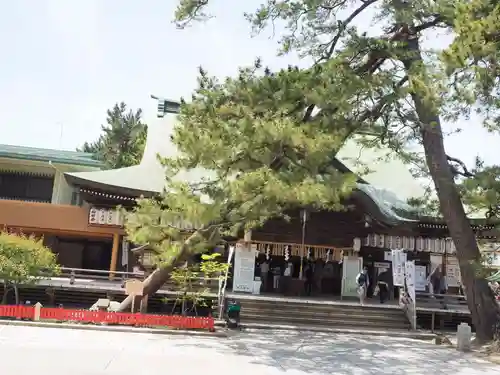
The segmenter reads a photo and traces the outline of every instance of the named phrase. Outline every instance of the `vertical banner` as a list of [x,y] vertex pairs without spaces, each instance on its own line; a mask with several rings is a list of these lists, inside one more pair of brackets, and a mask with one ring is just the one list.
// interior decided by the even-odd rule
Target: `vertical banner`
[[407,308],[406,313],[409,320],[411,324],[413,330],[415,330],[417,326],[416,323],[416,267],[414,261],[407,261],[404,268],[405,270],[405,281],[407,294],[410,300],[407,304]]
[[402,250],[392,250],[392,256],[393,278],[393,282],[394,286],[400,286],[400,287],[404,286],[405,270],[405,264],[407,257],[406,253]]
[[446,282],[448,287],[459,287],[461,284],[461,275],[458,260],[456,257],[450,257],[447,259],[446,270]]
[[425,292],[427,285],[427,271],[426,266],[416,265],[415,268],[415,287],[416,291],[418,291]]
[[256,250],[249,245],[241,243],[237,243],[235,248],[234,259],[233,284],[233,292],[243,292],[252,293],[253,289],[256,257]]
[[227,261],[228,267],[226,271],[223,279],[219,277],[219,288],[218,292],[219,308],[219,319],[222,319],[224,306],[225,293],[227,286],[227,280],[229,275],[229,271],[233,257],[235,252],[235,247],[230,245],[229,250],[228,259]]
[[413,303],[415,303],[416,299],[416,276],[415,272],[416,272],[415,262],[413,261],[409,261],[405,262],[405,277],[406,285],[408,293],[411,298]]

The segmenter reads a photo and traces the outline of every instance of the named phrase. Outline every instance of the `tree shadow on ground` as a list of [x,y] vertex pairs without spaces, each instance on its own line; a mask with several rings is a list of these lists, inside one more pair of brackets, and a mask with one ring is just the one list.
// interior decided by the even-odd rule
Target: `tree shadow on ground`
[[250,363],[278,368],[282,371],[296,371],[312,374],[360,375],[365,374],[422,374],[429,375],[440,374],[469,375],[478,374],[487,375],[500,374],[500,367],[478,358],[471,354],[460,353],[454,349],[441,347],[422,341],[397,338],[360,336],[331,334],[281,331],[235,332],[228,341],[206,342],[195,344],[199,347],[204,345],[208,348],[227,354],[245,356]]

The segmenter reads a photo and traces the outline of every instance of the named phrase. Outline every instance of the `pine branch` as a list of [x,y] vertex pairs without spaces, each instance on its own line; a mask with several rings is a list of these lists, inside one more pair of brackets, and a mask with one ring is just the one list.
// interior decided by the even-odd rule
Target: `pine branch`
[[473,178],[475,175],[467,169],[465,163],[461,160],[457,158],[446,155],[446,157],[449,163],[452,172],[455,177],[460,176],[468,178]]

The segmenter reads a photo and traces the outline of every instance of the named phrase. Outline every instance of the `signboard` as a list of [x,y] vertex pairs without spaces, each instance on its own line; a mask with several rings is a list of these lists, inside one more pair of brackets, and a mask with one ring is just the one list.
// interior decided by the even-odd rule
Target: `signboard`
[[359,257],[352,257],[344,256],[342,266],[342,282],[341,297],[358,297],[358,285],[356,281],[357,275],[361,272],[363,265],[363,259]]
[[132,279],[125,282],[125,291],[127,295],[140,296],[144,295],[143,294],[143,282],[139,280],[135,279]]
[[405,263],[407,259],[407,254],[402,250],[392,250],[392,256],[393,276],[393,280],[394,286],[404,286],[405,270]]
[[91,207],[89,211],[89,216],[88,223],[94,225],[120,226],[123,226],[123,221],[122,216],[119,210],[114,208],[105,208]]
[[427,286],[427,271],[426,266],[419,265],[415,265],[415,287],[416,291],[425,291]]
[[247,244],[237,243],[235,248],[234,259],[233,292],[242,292],[253,293],[253,286],[255,269],[256,251]]
[[414,303],[415,303],[416,299],[416,267],[414,261],[406,261],[405,264],[405,278],[407,290],[409,295]]

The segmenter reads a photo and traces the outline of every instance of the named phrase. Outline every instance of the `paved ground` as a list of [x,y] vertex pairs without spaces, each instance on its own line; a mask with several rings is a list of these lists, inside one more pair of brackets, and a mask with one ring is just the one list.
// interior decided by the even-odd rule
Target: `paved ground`
[[0,326],[0,374],[33,375],[105,375],[118,374],[127,375],[172,374],[179,375],[214,374],[223,375],[324,374],[374,375],[379,374],[413,374],[500,375],[500,366],[496,366],[466,354],[416,341],[382,337],[374,338],[351,336],[281,332],[257,332],[237,333],[229,339],[184,337],[146,334],[69,330],[29,327]]

